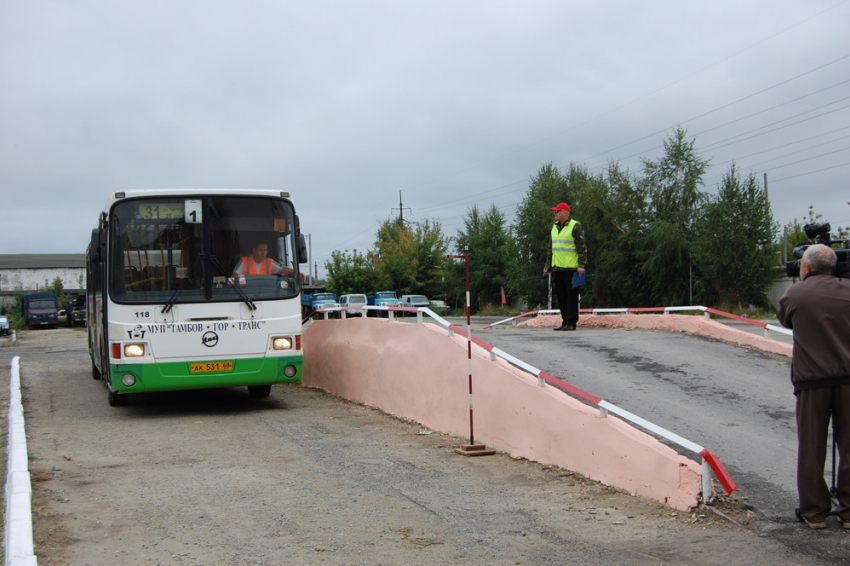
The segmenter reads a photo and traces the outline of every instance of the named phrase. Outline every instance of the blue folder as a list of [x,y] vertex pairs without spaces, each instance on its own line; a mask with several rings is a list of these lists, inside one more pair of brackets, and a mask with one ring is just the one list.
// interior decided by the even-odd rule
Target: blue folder
[[575,288],[583,286],[585,283],[587,272],[586,269],[580,277],[577,271],[574,274],[572,282],[572,287]]

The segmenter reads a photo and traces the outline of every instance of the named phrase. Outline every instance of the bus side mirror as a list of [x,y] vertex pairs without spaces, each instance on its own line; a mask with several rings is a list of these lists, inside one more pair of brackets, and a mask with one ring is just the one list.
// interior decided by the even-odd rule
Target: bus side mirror
[[102,252],[102,248],[100,244],[100,230],[96,229],[92,231],[91,242],[88,249],[88,256],[90,261],[94,263],[99,263],[103,261]]
[[309,260],[306,242],[304,235],[299,233],[298,238],[298,260],[300,264],[308,263]]

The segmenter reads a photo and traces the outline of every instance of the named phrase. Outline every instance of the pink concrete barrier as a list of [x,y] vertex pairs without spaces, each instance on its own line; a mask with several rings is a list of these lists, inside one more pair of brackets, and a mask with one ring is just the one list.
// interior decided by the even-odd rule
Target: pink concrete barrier
[[[473,344],[473,386],[476,441],[506,453],[582,473],[591,479],[664,502],[682,511],[696,505],[701,487],[701,466],[617,417],[600,418],[598,409],[588,406],[553,387],[539,387],[535,378],[500,359],[492,362],[487,351]],[[414,324],[366,318],[313,322],[304,334],[305,373],[303,383],[420,423],[428,428],[468,438],[469,428],[468,356],[466,339],[433,324]]]

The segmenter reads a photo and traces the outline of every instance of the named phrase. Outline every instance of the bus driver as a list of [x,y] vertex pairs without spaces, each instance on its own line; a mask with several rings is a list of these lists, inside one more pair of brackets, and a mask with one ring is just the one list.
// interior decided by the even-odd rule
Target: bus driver
[[232,285],[234,281],[238,280],[240,285],[245,285],[246,281],[246,277],[257,275],[271,275],[292,276],[295,270],[290,267],[285,267],[268,257],[268,245],[264,242],[258,242],[254,247],[252,253],[247,256],[242,256],[240,260],[234,268],[231,279],[228,284]]

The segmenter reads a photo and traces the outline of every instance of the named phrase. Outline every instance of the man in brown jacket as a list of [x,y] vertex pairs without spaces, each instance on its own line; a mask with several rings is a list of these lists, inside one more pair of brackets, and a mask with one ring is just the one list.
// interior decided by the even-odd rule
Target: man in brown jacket
[[783,326],[794,330],[791,378],[796,398],[796,414],[798,433],[798,455],[797,478],[800,512],[807,525],[814,529],[827,528],[826,519],[831,513],[830,491],[824,478],[829,422],[832,417],[834,439],[837,444],[839,459],[837,482],[838,508],[834,511],[845,529],[850,529],[850,280],[834,277],[833,272],[837,256],[830,247],[818,244],[808,247],[801,260],[800,269],[802,281],[790,287],[780,300],[777,317]]

